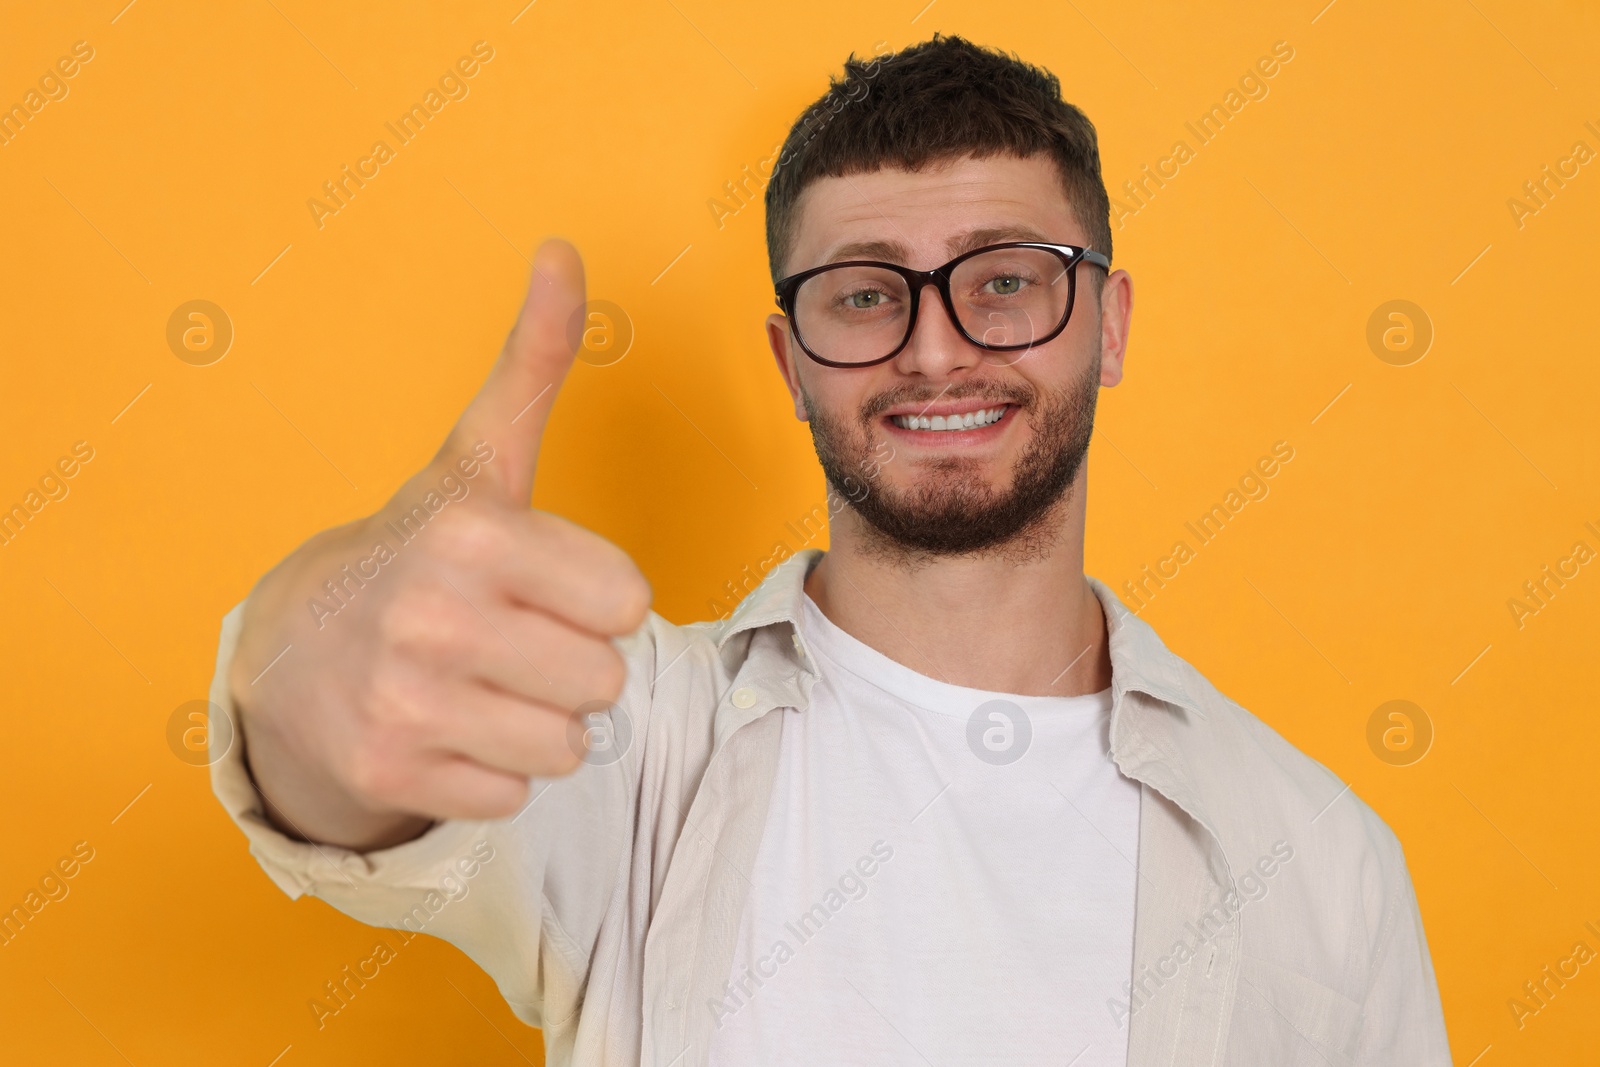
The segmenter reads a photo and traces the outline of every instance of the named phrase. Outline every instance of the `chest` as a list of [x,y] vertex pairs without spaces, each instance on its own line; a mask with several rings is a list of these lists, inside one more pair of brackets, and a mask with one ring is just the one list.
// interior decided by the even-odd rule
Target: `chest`
[[[785,719],[765,829],[750,875],[717,1042],[747,1061],[775,1062],[797,1033],[810,1033],[807,1056],[829,1056],[832,1040],[873,1043],[875,1033],[897,1038],[876,1051],[889,1063],[918,1045],[985,1059],[1014,1052],[1021,1063],[1083,1050],[1080,1066],[1120,1062],[1127,1038],[1105,1006],[1129,978],[1132,963],[1139,788],[1119,775],[1096,742],[1093,722],[1028,724],[1028,750],[1015,760],[996,763],[964,719],[900,707],[865,708],[823,700]],[[828,1036],[816,1033],[818,1019],[831,1019]],[[1005,727],[983,718],[982,729]]]

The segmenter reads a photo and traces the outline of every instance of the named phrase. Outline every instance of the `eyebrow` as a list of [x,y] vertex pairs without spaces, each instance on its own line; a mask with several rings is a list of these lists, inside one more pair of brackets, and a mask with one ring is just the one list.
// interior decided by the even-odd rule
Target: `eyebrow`
[[[1032,228],[1025,226],[980,227],[954,236],[945,241],[947,253],[953,257],[986,245],[1011,241],[1032,241],[1056,243]],[[910,257],[907,247],[899,241],[872,240],[847,243],[836,248],[823,262],[832,263],[857,259],[868,259],[902,263]]]

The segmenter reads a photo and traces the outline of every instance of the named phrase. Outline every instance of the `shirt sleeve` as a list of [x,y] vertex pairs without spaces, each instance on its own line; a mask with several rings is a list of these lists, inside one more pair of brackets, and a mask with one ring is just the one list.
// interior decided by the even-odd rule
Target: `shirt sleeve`
[[[211,730],[211,788],[235,824],[244,832],[250,852],[273,882],[293,899],[307,894],[319,895],[322,887],[341,885],[348,889],[429,885],[433,876],[487,824],[462,821],[440,822],[416,840],[391,848],[361,854],[341,847],[300,842],[278,831],[269,820],[245,758],[245,747],[238,711],[229,692],[228,670],[238,642],[244,607],[243,601],[224,616],[215,672],[208,699],[224,711],[233,727],[228,731]],[[214,750],[225,742],[227,747],[220,755]]]
[[1357,1063],[1363,1067],[1387,1067],[1399,1064],[1417,1067],[1449,1067],[1451,1059],[1441,1000],[1411,879],[1403,861],[1397,864],[1386,934],[1380,948],[1363,1007],[1363,1024]]
[[[498,820],[444,820],[407,844],[366,852],[292,839],[271,825],[246,761],[244,740],[228,683],[228,669],[239,639],[244,603],[224,616],[210,698],[234,723],[231,731],[210,730],[212,790],[247,842],[250,853],[273,882],[293,899],[312,895],[365,924],[397,931],[387,938],[392,948],[423,932],[452,941],[494,978],[515,1013],[531,1026],[562,1020],[581,1005],[583,983],[601,923],[624,887],[618,885],[630,850],[639,744],[617,765],[586,764],[563,778],[531,780],[530,801],[515,817]],[[649,706],[648,676],[653,647],[650,625],[622,644],[630,681],[617,705],[642,726]]]

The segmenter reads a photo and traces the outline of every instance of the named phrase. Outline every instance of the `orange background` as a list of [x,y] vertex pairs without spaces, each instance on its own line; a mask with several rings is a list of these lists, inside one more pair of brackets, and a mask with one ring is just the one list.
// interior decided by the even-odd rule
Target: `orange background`
[[[540,1063],[540,1040],[502,1005],[491,982],[448,944],[420,938],[319,1032],[306,1002],[344,965],[368,955],[376,934],[311,899],[291,904],[260,872],[209,790],[206,770],[177,759],[165,733],[174,708],[206,695],[220,619],[267,567],[316,530],[370,511],[431,454],[499,350],[540,237],[562,233],[586,253],[591,295],[625,308],[637,338],[620,363],[576,368],[553,414],[534,501],[594,528],[635,555],[666,617],[686,622],[764,559],[823,495],[807,432],[790,417],[760,331],[771,305],[759,204],[717,221],[707,202],[771,150],[845,57],[955,31],[1051,68],[1098,126],[1112,195],[1184,138],[1196,155],[1116,230],[1116,262],[1133,273],[1137,295],[1126,382],[1103,395],[1092,457],[1087,569],[1117,587],[1154,562],[1279,439],[1296,456],[1142,614],[1217,685],[1348,781],[1399,833],[1412,866],[1458,1064],[1592,1062],[1600,1029],[1600,963],[1591,963],[1519,1031],[1506,1002],[1600,923],[1595,706],[1600,566],[1591,562],[1519,630],[1506,602],[1600,523],[1593,246],[1600,215],[1600,164],[1589,163],[1519,227],[1506,202],[1600,125],[1597,14],[1580,3],[1232,4],[1212,13],[1155,4],[806,3],[784,12],[710,0],[375,5],[336,13],[304,0],[213,4],[112,0],[92,5],[11,5],[0,41],[0,105],[10,106],[80,39],[95,55],[0,153],[1,508],[18,502],[77,440],[95,455],[0,553],[2,908],[16,905],[79,840],[94,857],[0,954],[0,1060],[100,1064]],[[469,88],[319,230],[306,204],[479,39],[495,49]],[[167,318],[193,298],[223,307],[236,336],[220,362],[194,367],[167,348]],[[1368,316],[1393,298],[1416,302],[1436,333],[1421,361],[1393,367],[1368,348]],[[1368,717],[1392,698],[1419,704],[1436,733],[1423,760],[1394,767],[1367,745]],[[1295,57],[1204,147],[1185,130],[1281,39]]]

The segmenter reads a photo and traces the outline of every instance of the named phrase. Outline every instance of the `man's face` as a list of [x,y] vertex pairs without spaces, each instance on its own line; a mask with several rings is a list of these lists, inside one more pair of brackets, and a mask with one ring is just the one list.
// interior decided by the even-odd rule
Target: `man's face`
[[[968,342],[951,320],[934,288],[924,290],[915,329],[903,350],[890,361],[869,367],[830,368],[810,360],[795,341],[784,315],[767,319],[769,340],[792,393],[798,418],[810,421],[814,442],[829,483],[889,546],[918,555],[974,554],[1038,536],[1082,471],[1099,387],[1118,383],[1132,295],[1128,275],[1079,264],[1075,307],[1063,332],[1048,343],[1020,352],[987,352]],[[1084,246],[1087,234],[1074,219],[1053,160],[1041,156],[958,160],[914,173],[896,169],[816,181],[803,192],[787,274],[844,259],[879,259],[926,271],[974,247],[1022,239]],[[1000,409],[999,420],[967,429],[920,429],[908,419],[973,415],[977,424]]]

